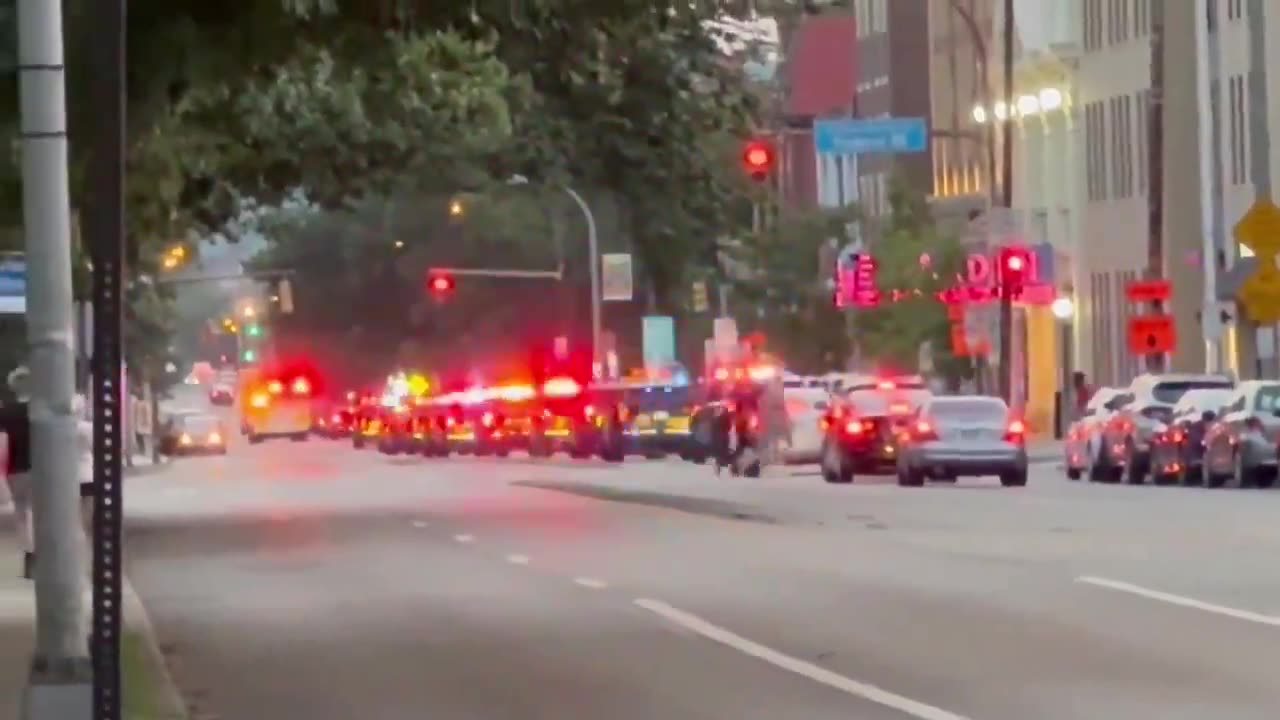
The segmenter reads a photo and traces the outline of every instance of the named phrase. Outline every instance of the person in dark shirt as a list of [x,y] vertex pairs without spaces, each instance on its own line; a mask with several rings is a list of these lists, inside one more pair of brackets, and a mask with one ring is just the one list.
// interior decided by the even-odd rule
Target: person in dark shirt
[[14,510],[16,531],[24,552],[23,560],[24,576],[29,579],[33,578],[34,560],[34,538],[32,530],[31,510],[32,494],[30,473],[31,469],[30,426],[28,409],[29,395],[29,371],[24,367],[19,367],[8,375],[8,384],[18,401],[0,409],[0,431],[7,436],[8,458],[6,478]]

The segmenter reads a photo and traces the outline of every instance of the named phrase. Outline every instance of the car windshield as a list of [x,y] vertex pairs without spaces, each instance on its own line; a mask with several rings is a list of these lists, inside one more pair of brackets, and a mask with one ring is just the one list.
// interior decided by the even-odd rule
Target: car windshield
[[1259,389],[1255,402],[1255,409],[1259,411],[1273,413],[1280,409],[1280,385],[1269,385]]
[[1169,404],[1175,404],[1189,391],[1197,389],[1231,389],[1233,386],[1231,382],[1226,380],[1197,380],[1193,381],[1162,382],[1155,385],[1152,390],[1152,397],[1159,402]]
[[991,398],[966,398],[964,399],[945,399],[937,400],[930,404],[927,412],[935,418],[944,421],[975,422],[1001,422],[1008,416],[1008,408],[1002,401]]
[[853,407],[855,412],[861,415],[884,415],[892,413],[905,414],[919,407],[929,396],[928,390],[915,390],[910,389],[906,391],[856,390],[849,393],[845,396]]
[[219,424],[217,418],[210,416],[188,416],[181,419],[179,424],[182,430],[186,432],[200,434],[213,432],[217,430]]
[[1175,409],[1179,414],[1190,414],[1199,415],[1207,410],[1216,410],[1224,405],[1229,401],[1233,391],[1229,389],[1215,389],[1211,390],[1197,390],[1187,393],[1178,403]]

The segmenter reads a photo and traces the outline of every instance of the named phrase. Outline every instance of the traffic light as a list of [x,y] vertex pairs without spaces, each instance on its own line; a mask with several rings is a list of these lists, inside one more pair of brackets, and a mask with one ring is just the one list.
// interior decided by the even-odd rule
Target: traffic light
[[694,312],[706,312],[709,307],[709,301],[708,297],[707,286],[704,281],[695,281],[692,287],[692,308]]
[[256,323],[250,323],[246,328],[246,335],[249,337],[260,337],[262,333],[262,327]]
[[279,281],[278,292],[280,312],[284,314],[292,314],[294,311],[294,302],[291,281],[286,278]]
[[744,168],[751,179],[757,182],[762,182],[769,178],[773,170],[775,162],[775,154],[773,144],[766,140],[756,139],[747,142],[743,151],[742,160]]
[[1023,289],[1030,283],[1034,281],[1033,259],[1029,250],[1022,247],[1005,247],[1000,250],[998,268],[998,278],[1002,293],[1007,293],[1010,299],[1016,298]]
[[441,298],[451,293],[455,288],[455,282],[452,275],[443,272],[433,271],[429,277],[428,283],[430,291],[439,298]]
[[242,354],[242,358],[243,362],[250,363],[257,361],[257,352],[252,349],[245,349]]

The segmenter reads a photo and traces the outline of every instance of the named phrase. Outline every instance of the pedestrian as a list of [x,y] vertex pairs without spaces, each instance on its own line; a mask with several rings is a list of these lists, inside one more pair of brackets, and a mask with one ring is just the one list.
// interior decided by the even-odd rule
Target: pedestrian
[[35,553],[32,514],[31,462],[29,405],[30,397],[30,372],[25,366],[20,366],[9,373],[7,383],[17,401],[0,409],[0,431],[7,437],[7,456],[6,479],[14,514],[17,539],[23,553],[22,570],[24,579],[34,579]]

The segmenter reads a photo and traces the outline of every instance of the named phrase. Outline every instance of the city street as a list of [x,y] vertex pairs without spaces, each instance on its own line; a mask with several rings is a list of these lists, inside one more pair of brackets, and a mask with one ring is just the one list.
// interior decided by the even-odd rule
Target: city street
[[568,461],[387,458],[337,441],[236,446],[229,456],[180,460],[170,470],[130,482],[130,577],[147,605],[180,687],[200,717],[440,718],[965,718],[997,720],[1088,718],[1274,718],[1280,705],[1272,661],[1280,644],[1280,582],[1272,571],[1280,544],[1273,511],[1280,494],[1069,483],[1051,463],[1038,466],[1026,490],[1004,490],[992,481],[904,490],[882,480],[830,487],[808,469],[786,469],[756,481],[714,476],[712,469],[669,461],[609,466]]

